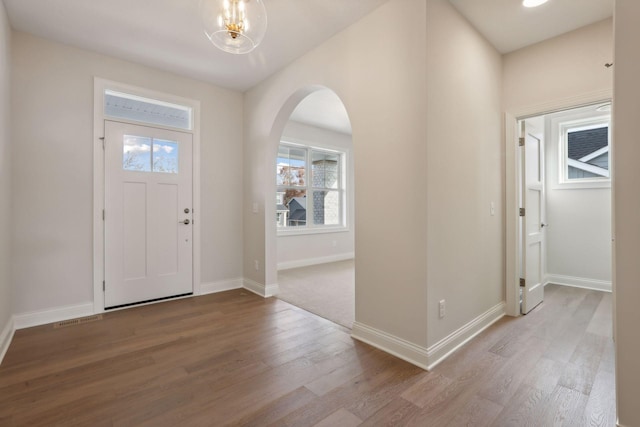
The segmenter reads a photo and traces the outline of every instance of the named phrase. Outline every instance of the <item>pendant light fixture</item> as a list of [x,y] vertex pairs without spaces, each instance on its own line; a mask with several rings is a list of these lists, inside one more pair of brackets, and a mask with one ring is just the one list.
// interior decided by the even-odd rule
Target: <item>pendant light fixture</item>
[[262,0],[200,0],[200,13],[202,18],[205,33],[211,42],[221,50],[234,54],[244,54],[250,52],[258,46],[266,33],[267,23],[266,11]]

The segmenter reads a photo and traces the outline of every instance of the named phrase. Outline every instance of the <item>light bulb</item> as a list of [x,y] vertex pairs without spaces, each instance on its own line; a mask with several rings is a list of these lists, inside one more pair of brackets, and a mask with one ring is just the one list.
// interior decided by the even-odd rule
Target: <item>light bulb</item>
[[523,6],[530,8],[536,7],[541,5],[547,2],[549,0],[523,0]]

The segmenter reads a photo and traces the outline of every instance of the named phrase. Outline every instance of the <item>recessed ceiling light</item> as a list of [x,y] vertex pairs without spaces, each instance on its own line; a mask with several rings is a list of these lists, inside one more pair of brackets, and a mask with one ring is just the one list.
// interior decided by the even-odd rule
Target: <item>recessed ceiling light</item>
[[539,6],[547,2],[549,0],[523,0],[523,6],[528,7],[530,8]]

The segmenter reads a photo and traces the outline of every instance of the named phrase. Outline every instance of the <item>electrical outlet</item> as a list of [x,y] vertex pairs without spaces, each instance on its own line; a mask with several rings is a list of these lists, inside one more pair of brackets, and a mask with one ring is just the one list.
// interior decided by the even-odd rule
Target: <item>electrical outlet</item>
[[259,262],[258,260],[254,260],[254,269],[257,271],[259,271]]
[[439,301],[439,316],[440,318],[444,318],[446,313],[446,308],[445,301],[444,299]]

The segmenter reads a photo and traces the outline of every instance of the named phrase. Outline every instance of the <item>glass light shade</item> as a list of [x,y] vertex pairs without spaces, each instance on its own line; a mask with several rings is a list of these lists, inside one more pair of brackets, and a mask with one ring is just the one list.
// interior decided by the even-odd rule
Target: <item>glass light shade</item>
[[265,8],[262,0],[200,0],[200,12],[205,33],[209,39],[215,46],[224,51],[235,54],[244,54],[250,52],[258,46],[264,37],[267,26],[267,17]]
[[523,6],[528,7],[530,8],[539,6],[547,2],[549,0],[523,0]]

